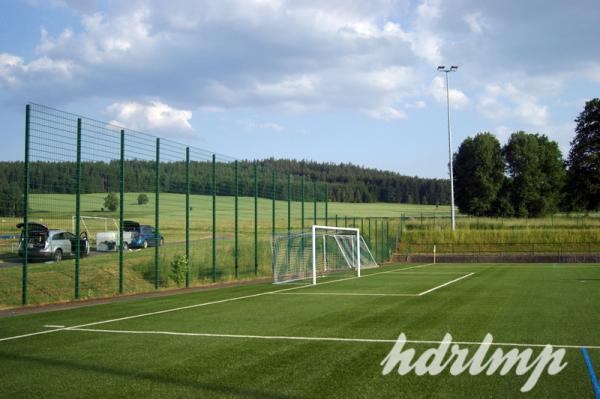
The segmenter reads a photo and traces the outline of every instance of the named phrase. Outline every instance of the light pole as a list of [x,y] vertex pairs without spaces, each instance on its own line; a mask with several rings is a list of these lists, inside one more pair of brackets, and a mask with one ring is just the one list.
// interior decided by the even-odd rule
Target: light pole
[[444,72],[446,80],[447,108],[447,117],[448,139],[449,161],[450,186],[451,188],[451,222],[453,232],[456,228],[455,215],[454,195],[453,172],[452,145],[451,127],[450,120],[449,86],[448,73],[456,71],[459,67],[454,65],[447,69],[445,66],[438,66],[438,72]]

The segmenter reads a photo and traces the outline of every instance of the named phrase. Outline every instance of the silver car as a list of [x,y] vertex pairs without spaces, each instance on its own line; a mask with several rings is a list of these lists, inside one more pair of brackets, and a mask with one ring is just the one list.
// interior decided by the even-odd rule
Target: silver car
[[[24,234],[22,230],[19,248],[19,256],[24,256],[24,245],[28,245],[28,259],[44,259],[53,260],[59,262],[66,257],[76,257],[77,237],[73,234],[63,230],[50,229],[46,226],[38,223],[29,223],[29,237],[26,241],[23,237]],[[86,233],[82,233],[80,240],[80,256],[87,256],[90,252],[90,248]],[[17,228],[24,228],[24,223],[18,223]]]

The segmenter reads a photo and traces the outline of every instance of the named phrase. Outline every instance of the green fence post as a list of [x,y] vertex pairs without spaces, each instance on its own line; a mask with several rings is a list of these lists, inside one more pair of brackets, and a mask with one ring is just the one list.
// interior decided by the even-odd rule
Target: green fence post
[[288,206],[287,208],[288,216],[287,235],[288,233],[287,255],[287,264],[291,263],[290,262],[291,242],[290,244],[291,224],[291,176],[292,175],[288,174],[287,187]]
[[301,180],[301,231],[304,232],[305,222],[305,184],[304,186],[305,179],[304,175],[302,175]]
[[329,193],[328,186],[329,185],[325,184],[325,224],[327,227],[328,223],[328,201]]
[[159,266],[160,246],[160,199],[160,140],[158,137],[156,140],[156,152],[155,175],[155,237],[154,241],[155,249],[154,267],[155,277],[155,289],[158,289],[160,284]]
[[348,225],[347,227],[348,217],[346,216],[344,216],[344,227],[346,227],[347,229]]
[[378,263],[379,261],[379,256],[378,252],[379,248],[378,241],[378,222],[376,218],[375,221],[375,227],[374,225],[375,231],[374,241],[375,243],[375,258]]
[[22,274],[22,286],[21,299],[22,305],[26,305],[28,301],[28,271],[29,225],[29,177],[30,179],[29,171],[30,163],[29,159],[30,151],[30,105],[26,104],[25,137],[24,171],[23,178],[23,195],[24,199],[23,220],[24,224],[23,239],[21,243],[23,247]]
[[238,252],[238,218],[239,184],[238,176],[239,172],[238,169],[239,168],[237,159],[234,163],[234,225],[234,268],[235,278],[238,278],[239,259]]
[[[272,174],[272,248],[275,244],[276,222],[276,171],[277,170],[273,169]],[[272,261],[272,276],[274,273],[275,258],[273,254],[271,261]]]
[[212,178],[211,176],[212,184],[212,281],[216,283],[216,157],[214,153],[212,156]]
[[275,238],[276,230],[276,171],[275,168],[272,172],[272,237],[273,243]]
[[288,218],[288,224],[287,228],[288,232],[288,238],[291,232],[291,176],[292,175],[288,174],[287,186],[288,208],[287,206]]
[[335,214],[335,227],[338,227],[338,216],[339,215]]
[[385,234],[386,239],[385,243],[386,243],[385,251],[386,261],[389,257],[389,249],[390,245],[389,240],[390,242],[389,235],[389,219],[386,219],[386,236]]
[[124,291],[124,242],[123,238],[124,234],[124,199],[125,179],[124,174],[125,166],[124,168],[125,148],[125,132],[123,128],[120,133],[120,171],[119,173],[120,177],[119,184],[120,182],[119,193],[120,202],[119,211],[119,292],[121,295]]
[[368,237],[369,247],[373,248],[372,247],[371,230],[371,217],[368,217]]
[[360,224],[361,228],[360,226],[360,231],[361,235],[363,235],[364,227],[364,218],[362,217],[360,218],[361,222]]
[[255,276],[258,272],[258,173],[257,168],[258,166],[256,161],[254,161],[254,266]]
[[76,243],[75,254],[75,286],[74,293],[75,299],[80,299],[80,266],[81,250],[80,239],[81,229],[80,225],[81,213],[81,129],[81,118],[77,118],[77,136],[76,159],[76,194],[75,215],[76,219],[75,228]]
[[313,224],[316,225],[317,225],[317,183],[315,179],[313,182]]
[[185,235],[186,243],[186,270],[185,283],[188,288],[190,284],[190,148],[186,146],[186,167],[185,172],[186,198],[185,202],[186,208],[185,216],[186,220],[186,231]]

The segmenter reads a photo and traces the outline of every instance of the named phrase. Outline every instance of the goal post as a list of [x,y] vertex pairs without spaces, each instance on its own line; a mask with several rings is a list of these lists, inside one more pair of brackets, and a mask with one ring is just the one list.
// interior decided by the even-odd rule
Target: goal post
[[358,277],[362,276],[364,268],[378,267],[365,241],[357,228],[339,227],[315,225],[307,232],[291,233],[275,237],[272,243],[273,279],[274,283],[288,283],[292,282],[308,284],[316,284],[318,278],[336,273],[342,273],[354,275]]
[[[352,250],[356,249],[356,258],[351,260],[355,261],[349,264],[354,264],[357,271],[357,276],[360,277],[361,275],[360,246],[360,230],[357,228],[348,228],[314,225],[312,227],[312,284],[317,285],[317,239],[318,241],[317,231],[321,230],[330,231],[349,232],[355,234],[356,244],[351,246]],[[326,256],[327,252],[326,239],[327,235],[323,234],[323,252],[324,270],[326,273]],[[342,257],[343,255],[348,263],[348,258],[344,252],[342,252]],[[354,251],[350,252],[353,256]]]

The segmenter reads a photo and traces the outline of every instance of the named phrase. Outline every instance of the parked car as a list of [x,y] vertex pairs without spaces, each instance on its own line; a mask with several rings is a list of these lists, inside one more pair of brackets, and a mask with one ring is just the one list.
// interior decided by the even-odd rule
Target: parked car
[[164,237],[159,234],[157,238],[155,227],[148,225],[141,225],[137,222],[133,221],[124,221],[124,231],[132,233],[128,248],[147,248],[153,246],[160,245],[160,246],[164,245]]
[[[53,260],[59,263],[63,258],[76,256],[77,238],[74,234],[64,230],[50,229],[45,225],[38,223],[28,223],[28,238],[24,238],[24,223],[20,223],[15,226],[20,229],[22,229],[19,244],[18,252],[19,256],[24,256],[24,245],[28,245],[28,259],[44,259]],[[80,256],[87,256],[90,252],[90,247],[87,233],[83,232],[80,236]]]

